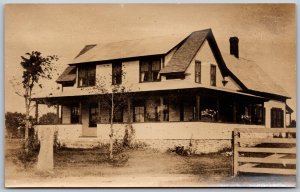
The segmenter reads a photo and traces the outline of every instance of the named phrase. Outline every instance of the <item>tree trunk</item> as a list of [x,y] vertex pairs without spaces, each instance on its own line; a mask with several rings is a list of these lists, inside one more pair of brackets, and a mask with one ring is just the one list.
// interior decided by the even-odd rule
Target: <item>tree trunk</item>
[[29,115],[30,112],[29,109],[30,108],[27,96],[25,99],[26,110],[25,119],[26,117],[25,122],[25,150],[26,154],[28,152],[29,142],[29,130],[30,126]]
[[109,147],[110,154],[109,156],[111,160],[113,157],[113,138],[114,134],[113,130],[113,126],[114,110],[114,95],[112,92],[111,107],[111,112],[110,127],[110,149]]

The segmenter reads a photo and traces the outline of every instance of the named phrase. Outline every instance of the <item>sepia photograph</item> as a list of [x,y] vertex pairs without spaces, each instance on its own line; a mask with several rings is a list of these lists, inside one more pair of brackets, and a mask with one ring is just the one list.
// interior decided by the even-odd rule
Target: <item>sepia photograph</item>
[[91,187],[95,188],[120,187],[277,187],[296,187],[296,131],[296,4],[205,4],[195,3],[191,4],[5,4],[4,9],[4,77],[5,94],[4,161],[4,182],[6,188],[50,188]]

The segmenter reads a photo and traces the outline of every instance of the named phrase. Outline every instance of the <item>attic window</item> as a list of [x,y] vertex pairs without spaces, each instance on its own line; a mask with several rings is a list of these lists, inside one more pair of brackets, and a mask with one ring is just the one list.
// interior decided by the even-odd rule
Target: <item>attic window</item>
[[160,77],[159,74],[161,67],[161,63],[160,59],[145,59],[140,61],[140,82],[149,82],[160,81]]

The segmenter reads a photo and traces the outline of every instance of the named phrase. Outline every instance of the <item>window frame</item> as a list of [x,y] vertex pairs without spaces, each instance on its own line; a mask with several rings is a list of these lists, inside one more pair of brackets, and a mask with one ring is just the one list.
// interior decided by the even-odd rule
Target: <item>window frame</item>
[[[201,67],[201,61],[197,60],[195,60],[195,83],[197,83],[201,84],[201,69],[202,65]],[[197,82],[197,78],[198,76],[198,80]]]
[[212,86],[216,86],[216,76],[217,76],[216,72],[217,70],[216,65],[212,64],[210,66],[210,85]]
[[[80,107],[77,105],[73,105],[71,106],[70,107],[70,124],[79,124],[80,122],[80,112],[81,114]],[[74,111],[76,111],[75,115],[74,112]],[[73,109],[76,108],[78,109]],[[73,120],[75,119],[76,121]],[[78,111],[78,115],[77,113]]]
[[284,110],[280,108],[271,108],[270,112],[271,114],[271,123],[270,127],[273,128],[283,128],[284,126]]
[[[160,57],[147,57],[149,58],[140,59],[139,62],[139,81],[140,83],[153,82],[157,82],[161,81],[161,75],[160,77],[159,73],[162,67],[162,62]],[[151,80],[144,81],[144,79],[142,82],[142,72],[143,72],[148,75],[149,79],[150,79],[151,76]],[[159,61],[159,69],[157,70],[153,70],[153,66],[156,61]],[[144,62],[148,64],[147,65],[148,70],[146,71],[142,71],[142,66]],[[159,78],[155,80],[153,80],[154,74],[152,73],[156,72]]]
[[[77,85],[79,88],[82,87],[90,87],[95,86],[96,82],[96,65],[89,65],[85,66],[81,65],[83,66],[78,66],[78,81]],[[80,85],[80,80],[85,78],[86,84],[82,83],[82,85]],[[84,74],[82,78],[81,75],[81,74]],[[92,83],[90,82],[92,79]]]
[[[118,61],[120,62],[116,62],[112,63],[112,85],[118,85],[122,84],[122,77],[123,73],[122,68],[122,62]],[[119,67],[119,71],[118,69]]]

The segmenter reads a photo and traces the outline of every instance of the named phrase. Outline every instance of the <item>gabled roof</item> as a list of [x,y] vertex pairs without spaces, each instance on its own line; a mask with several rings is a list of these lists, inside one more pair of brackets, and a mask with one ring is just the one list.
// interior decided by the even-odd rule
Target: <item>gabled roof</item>
[[68,66],[64,71],[58,78],[56,81],[58,83],[70,82],[74,82],[76,79],[76,66]]
[[223,57],[228,68],[246,87],[248,90],[252,91],[256,91],[268,93],[277,95],[282,96],[289,97],[288,93],[280,86],[266,73],[253,61],[242,58],[237,58],[227,53],[222,53]]
[[75,58],[71,64],[57,80],[58,83],[69,82],[74,82],[76,78],[76,73],[74,64],[83,64],[91,62],[97,62],[121,59],[135,58],[154,55],[165,55],[172,50],[176,50],[168,63],[161,69],[160,74],[175,73],[184,73],[191,62],[204,42],[207,40],[219,67],[223,77],[230,76],[241,87],[242,91],[254,94],[258,94],[265,93],[281,97],[288,98],[287,92],[273,81],[255,62],[241,58],[237,58],[229,54],[221,54],[211,29],[207,29],[205,30],[196,31],[188,35],[174,35],[154,37],[146,39],[126,40],[127,41],[114,42],[103,44],[86,45]]
[[78,56],[73,60],[72,64],[86,63],[89,62],[104,61],[118,59],[131,58],[152,55],[158,55],[165,54],[168,52],[186,38],[186,35],[171,35],[167,36],[152,37],[145,39],[128,40],[103,44],[90,45],[89,47],[85,46],[81,52],[83,54],[78,54]]
[[206,39],[207,35],[211,30],[209,29],[207,30],[196,31],[187,37],[187,38],[183,43],[176,51],[164,68],[159,72],[162,73],[160,74],[185,72],[185,71],[200,48]]

